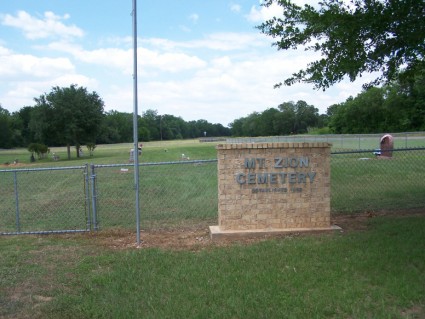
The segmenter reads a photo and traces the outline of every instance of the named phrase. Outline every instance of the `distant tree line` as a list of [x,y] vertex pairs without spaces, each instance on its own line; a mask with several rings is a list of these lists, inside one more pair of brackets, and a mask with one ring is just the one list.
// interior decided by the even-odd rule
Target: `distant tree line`
[[327,122],[327,115],[319,115],[319,110],[313,106],[308,104],[304,101],[299,101],[297,102],[286,102],[279,105],[278,108],[270,108],[260,113],[259,112],[255,112],[245,117],[237,119],[230,124],[232,131],[232,135],[237,136],[267,136],[286,135],[307,133],[310,128],[320,128],[326,126]]
[[371,133],[394,132],[419,131],[425,131],[425,69],[423,69],[412,79],[403,79],[380,88],[373,87],[361,93],[356,97],[347,99],[344,103],[333,105],[328,108],[327,113],[329,120],[328,125],[332,133]]
[[[231,136],[231,129],[220,124],[212,124],[205,120],[190,121],[188,122],[179,117],[167,114],[161,115],[155,110],[148,109],[138,117],[138,137],[140,141],[153,141],[197,138],[202,137],[206,134],[208,136]],[[133,114],[115,111],[105,112],[103,123],[97,139],[97,144],[125,143],[133,141]]]
[[[86,88],[71,85],[63,88],[55,87],[48,93],[34,99],[35,105],[22,107],[19,111],[11,113],[0,105],[0,148],[27,147],[32,143],[53,146],[68,146],[68,157],[70,157],[70,145],[74,146],[78,158],[80,146],[87,145],[133,142],[133,114],[115,111],[104,112],[104,101],[94,92],[88,92]],[[231,129],[220,124],[212,124],[205,120],[185,121],[180,117],[166,114],[160,116],[156,110],[148,110],[138,117],[138,140],[143,141],[185,139],[207,136],[231,136]]]
[[255,112],[247,116],[235,120],[230,124],[233,136],[265,136],[299,134],[309,133],[318,134],[330,133],[339,134],[351,134],[417,131],[425,131],[425,69],[421,69],[413,76],[406,77],[400,76],[399,80],[379,88],[373,87],[366,89],[355,97],[348,98],[345,102],[329,106],[326,114],[319,114],[318,109],[304,101],[282,103],[276,108],[270,108],[262,112]]
[[[326,114],[319,114],[319,109],[301,100],[296,102],[285,102],[276,107],[269,108],[262,112],[256,112],[235,120],[227,128],[220,124],[213,124],[205,120],[185,121],[180,117],[166,114],[161,115],[155,110],[147,109],[138,119],[138,140],[143,141],[185,139],[203,137],[244,136],[270,136],[312,133],[316,134],[327,133],[373,133],[415,131],[425,131],[425,69],[420,69],[415,75],[404,78],[400,75],[399,80],[379,88],[373,87],[365,90],[355,97],[348,98],[345,102],[329,106]],[[133,114],[115,111],[104,112],[102,99],[94,92],[89,92],[84,88],[73,85],[65,88],[54,87],[51,92],[35,99],[35,106],[26,106],[12,114],[0,106],[0,148],[27,147],[33,142],[50,146],[68,146],[68,158],[70,155],[70,145],[75,146],[77,153],[81,145],[124,143],[133,141]]]

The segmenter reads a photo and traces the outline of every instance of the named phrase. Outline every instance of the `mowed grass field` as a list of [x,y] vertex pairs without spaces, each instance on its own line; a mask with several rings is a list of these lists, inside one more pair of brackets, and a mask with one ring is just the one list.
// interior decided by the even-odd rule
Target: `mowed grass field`
[[[130,157],[130,151],[133,147],[133,143],[122,143],[124,144],[97,145],[91,158],[85,146],[81,146],[85,156],[78,159],[76,157],[76,152],[74,147],[71,148],[71,160],[67,160],[67,151],[66,147],[50,147],[50,152],[47,159],[36,160],[36,163],[31,163],[32,166],[61,166],[82,165],[83,163],[104,164],[118,164],[127,163]],[[211,159],[216,158],[215,145],[224,142],[200,143],[198,139],[190,140],[163,141],[147,142],[142,142],[144,151],[143,156],[139,157],[141,162],[159,162],[176,161],[181,160],[183,154],[191,159]],[[298,139],[293,142],[328,142],[332,144],[332,151],[375,149],[379,148],[379,138],[376,136],[350,137],[350,135],[345,135],[330,137],[315,136],[310,138],[304,138],[301,134]],[[19,163],[30,164],[30,153],[25,149],[0,150],[0,164],[11,164],[17,159]],[[412,134],[408,136],[394,137],[394,148],[406,148],[425,147],[425,137],[422,132],[417,134]],[[60,161],[53,161],[52,157],[53,153],[59,156]]]
[[[119,243],[122,232],[105,235],[108,230],[99,233],[38,236],[0,236],[0,318],[425,318],[425,218],[423,214],[409,217],[378,217],[368,219],[360,229],[331,233],[300,236],[294,234],[284,237],[258,241],[192,246],[187,249],[122,247],[118,249],[107,243],[109,239]],[[392,161],[377,161],[372,154],[338,155],[332,158],[333,208],[333,214],[350,213],[378,210],[383,207],[400,210],[410,203],[421,203],[424,197],[424,153],[396,153]],[[60,158],[59,162],[47,157],[30,165],[27,150],[0,150],[0,163],[11,163],[0,169],[9,169],[29,167],[78,166],[86,163],[105,164],[128,164],[130,144],[98,145],[93,157],[85,156],[77,160],[73,149],[72,160],[66,160],[66,148],[51,148]],[[197,166],[186,175],[174,168],[164,173],[162,166],[154,166],[145,190],[151,198],[158,197],[148,217],[156,222],[161,220],[170,221],[165,209],[159,209],[160,205],[168,204],[171,211],[176,206],[164,200],[170,197],[188,196],[187,188],[202,178],[205,187],[215,188],[216,176],[200,178]],[[183,153],[192,160],[216,158],[215,144],[204,143],[189,141],[145,143],[141,163],[180,161]],[[44,189],[42,195],[46,203],[57,205],[51,192],[71,183],[73,177],[58,178],[53,185],[37,186],[38,175],[28,174],[34,179],[27,184]],[[162,196],[166,190],[149,187],[159,182],[163,186],[171,174],[179,176],[172,182],[179,183],[178,192]],[[117,177],[111,178],[104,177],[116,186],[104,196],[112,202],[114,192],[124,186]],[[202,219],[217,218],[216,209],[202,211]],[[182,209],[180,221],[193,220],[194,216]],[[215,205],[201,200],[205,193],[199,193],[197,198],[199,207]],[[58,197],[73,200],[72,191],[67,190]],[[126,203],[131,200],[131,192],[118,192],[118,199],[129,193]],[[134,215],[130,214],[128,221],[134,225]],[[20,165],[10,164],[17,159]],[[0,178],[11,175],[2,173]],[[369,156],[370,160],[358,160]]]
[[278,318],[425,318],[425,216],[397,218],[372,218],[359,230],[314,235],[292,236],[245,243],[241,242],[225,245],[193,246],[189,249],[174,250],[163,248],[131,248],[117,249],[106,244],[101,234],[87,235],[83,234],[65,235],[0,237],[0,318]]
[[[67,151],[66,147],[50,147],[50,152],[46,158],[38,160],[34,163],[30,163],[30,159],[31,153],[24,149],[0,150],[0,165],[8,163],[12,165],[15,160],[22,164],[31,165],[30,167],[41,167],[82,165],[86,163],[99,164],[118,164],[129,163],[130,155],[130,151],[133,147],[133,143],[124,143],[122,144],[97,145],[91,157],[85,146],[82,146],[84,156],[77,158],[76,155],[75,147],[71,147],[71,160],[67,160]],[[178,161],[182,159],[182,154],[191,159],[212,159],[216,158],[215,143],[201,143],[196,139],[194,140],[189,140],[150,142],[143,142],[143,153],[139,160],[141,163],[146,162],[159,162]],[[55,162],[52,158],[53,153],[59,156],[59,160]],[[8,167],[13,168],[17,166],[11,165]]]

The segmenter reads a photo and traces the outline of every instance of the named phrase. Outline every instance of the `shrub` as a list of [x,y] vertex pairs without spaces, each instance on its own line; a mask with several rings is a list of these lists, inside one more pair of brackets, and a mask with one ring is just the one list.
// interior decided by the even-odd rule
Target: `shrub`
[[39,160],[40,159],[47,157],[46,156],[50,151],[48,147],[46,145],[38,143],[33,143],[29,144],[28,148],[27,148],[30,153],[31,151],[31,158],[34,158],[34,152],[37,156]]

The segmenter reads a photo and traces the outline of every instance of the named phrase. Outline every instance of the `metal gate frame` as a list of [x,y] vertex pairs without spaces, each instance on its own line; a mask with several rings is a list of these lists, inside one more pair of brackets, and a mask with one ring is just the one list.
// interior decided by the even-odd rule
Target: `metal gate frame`
[[[92,217],[90,201],[90,182],[88,164],[82,166],[64,167],[22,169],[4,170],[0,170],[0,173],[8,173],[13,174],[15,213],[15,217],[16,231],[12,232],[0,232],[0,235],[11,235],[44,234],[67,233],[75,233],[92,231]],[[82,214],[86,220],[86,229],[66,229],[52,230],[30,231],[21,231],[21,224],[20,197],[18,184],[18,173],[26,172],[49,171],[63,171],[66,170],[82,170],[84,177],[84,202],[85,210]]]

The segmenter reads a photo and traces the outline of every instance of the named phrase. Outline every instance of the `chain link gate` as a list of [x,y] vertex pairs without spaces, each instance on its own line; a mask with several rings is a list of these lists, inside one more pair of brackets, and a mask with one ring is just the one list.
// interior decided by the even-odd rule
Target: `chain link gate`
[[[143,230],[162,229],[168,228],[183,227],[190,225],[208,225],[216,221],[218,208],[217,179],[217,159],[205,160],[147,163],[139,163],[140,188],[139,193],[141,205],[140,210]],[[120,228],[125,228],[129,229],[135,227],[135,186],[133,164],[109,164],[107,165],[91,165],[92,209],[94,218],[93,229]]]
[[90,231],[92,222],[91,217],[90,206],[88,166],[46,168],[0,170],[0,235],[39,234],[75,232],[81,232]]

